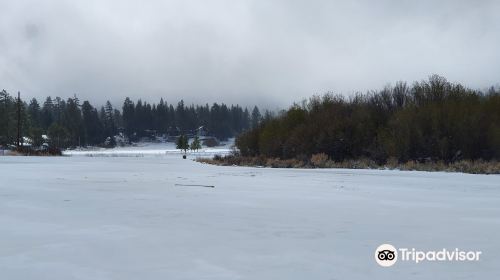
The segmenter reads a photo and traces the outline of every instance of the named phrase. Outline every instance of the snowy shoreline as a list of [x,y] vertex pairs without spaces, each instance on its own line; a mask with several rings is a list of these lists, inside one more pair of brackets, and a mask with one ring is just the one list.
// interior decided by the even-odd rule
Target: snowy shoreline
[[[185,153],[175,147],[175,143],[169,142],[165,142],[163,143],[139,143],[133,146],[109,148],[98,148],[79,150],[67,150],[63,151],[63,155],[68,156],[77,156],[100,157],[140,157],[155,156],[178,155]],[[231,154],[233,142],[229,140],[228,142],[220,146],[210,148],[208,147],[204,147],[197,151],[192,151],[188,150],[187,155],[197,157],[212,157],[215,155],[226,155]]]

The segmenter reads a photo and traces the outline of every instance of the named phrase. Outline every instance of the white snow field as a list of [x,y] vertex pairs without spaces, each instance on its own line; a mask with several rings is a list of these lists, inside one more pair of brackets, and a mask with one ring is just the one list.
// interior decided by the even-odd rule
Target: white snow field
[[[176,144],[172,142],[165,142],[161,143],[140,143],[135,146],[117,147],[110,149],[102,148],[78,150],[67,150],[63,152],[64,155],[71,156],[93,156],[97,157],[101,156],[122,157],[131,157],[154,156],[163,156],[173,154],[180,154],[183,152],[175,148]],[[234,144],[234,137],[220,146],[211,148],[204,146],[199,150],[195,152],[188,150],[188,154],[197,157],[212,157],[216,154],[222,155],[226,155],[230,153]]]
[[[179,154],[162,156],[128,157],[0,157],[0,279],[10,280],[133,279],[370,279],[496,279],[500,276],[500,176],[372,170],[318,170],[278,169],[213,166],[181,159]],[[418,264],[398,261],[393,267],[381,268],[374,260],[374,250],[383,243],[422,250],[454,249],[483,251],[479,262],[423,262]],[[216,188],[184,185],[212,185]]]

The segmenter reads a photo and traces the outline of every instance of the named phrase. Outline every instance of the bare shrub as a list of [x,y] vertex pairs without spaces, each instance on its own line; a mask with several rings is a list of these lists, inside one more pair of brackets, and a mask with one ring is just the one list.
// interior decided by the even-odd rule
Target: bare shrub
[[310,160],[313,166],[323,168],[327,162],[328,160],[328,155],[324,153],[317,153],[319,154],[314,154],[312,155]]
[[399,163],[398,159],[394,157],[391,157],[387,159],[386,166],[387,168],[394,169],[399,167]]

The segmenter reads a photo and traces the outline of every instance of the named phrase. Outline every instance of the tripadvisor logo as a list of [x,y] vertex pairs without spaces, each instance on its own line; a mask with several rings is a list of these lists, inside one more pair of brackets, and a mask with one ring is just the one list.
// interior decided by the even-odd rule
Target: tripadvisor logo
[[395,247],[389,244],[381,244],[375,251],[375,259],[378,264],[384,267],[387,267],[391,266],[395,264],[398,258],[397,251]]
[[430,261],[428,262],[439,261],[443,262],[446,261],[479,261],[482,253],[481,251],[464,251],[457,248],[453,250],[448,250],[444,248],[440,250],[430,251],[420,251],[415,249],[403,248],[396,249],[393,245],[387,244],[381,244],[375,251],[375,260],[380,266],[389,267],[395,264],[398,260],[403,261],[415,262],[417,264],[424,261]]

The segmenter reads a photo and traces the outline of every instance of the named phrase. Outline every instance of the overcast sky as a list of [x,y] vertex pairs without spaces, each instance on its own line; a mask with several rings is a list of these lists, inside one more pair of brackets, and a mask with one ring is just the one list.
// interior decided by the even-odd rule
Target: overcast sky
[[108,99],[120,106],[125,96],[156,102],[162,97],[172,103],[182,98],[188,103],[216,102],[285,106],[315,94],[331,91],[345,94],[379,88],[399,80],[421,80],[435,73],[474,88],[483,88],[500,83],[500,1],[378,0],[339,1],[325,0],[198,0],[161,1],[109,0],[0,0],[0,87],[13,93],[19,90],[26,97],[60,96],[66,98],[76,93],[79,97],[100,104]]

